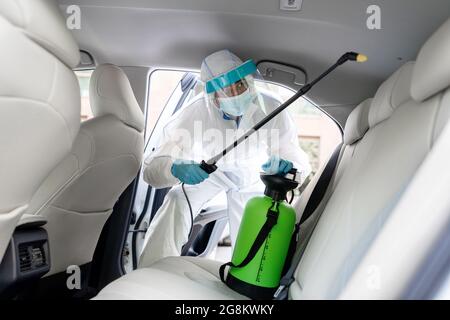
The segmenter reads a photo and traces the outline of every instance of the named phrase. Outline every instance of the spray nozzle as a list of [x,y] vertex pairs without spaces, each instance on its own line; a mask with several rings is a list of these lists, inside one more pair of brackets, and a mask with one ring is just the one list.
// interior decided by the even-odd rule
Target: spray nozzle
[[366,62],[368,59],[368,57],[366,55],[362,54],[358,54],[356,58],[356,61],[362,63],[362,62]]
[[368,58],[366,55],[354,52],[347,52],[338,59],[337,64],[340,65],[346,62],[347,61],[354,61],[362,63],[368,60]]

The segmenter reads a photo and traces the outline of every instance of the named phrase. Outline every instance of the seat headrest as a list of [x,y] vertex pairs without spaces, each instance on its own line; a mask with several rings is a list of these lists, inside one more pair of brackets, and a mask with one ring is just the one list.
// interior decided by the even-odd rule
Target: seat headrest
[[0,16],[4,18],[20,30],[31,40],[51,53],[55,56],[70,68],[74,68],[78,65],[80,58],[80,54],[78,46],[71,32],[67,29],[65,20],[55,0],[0,0]]
[[98,66],[92,75],[90,85],[90,98],[92,111],[95,117],[107,115],[113,115],[126,124],[134,128],[140,132],[144,129],[144,117],[142,112],[136,99],[129,81],[123,70],[116,66],[111,64],[104,64]]
[[358,105],[350,114],[347,119],[344,130],[344,144],[349,145],[354,143],[362,138],[369,128],[369,122],[368,117],[371,104],[373,99],[367,99]]
[[450,83],[450,19],[448,19],[424,44],[419,52],[413,74],[413,77],[411,87],[411,94],[414,100],[421,102],[449,87]]
[[405,102],[411,99],[410,91],[412,74],[414,67],[414,62],[408,62],[401,67],[383,83],[381,85],[375,94],[369,114],[369,126],[373,127],[379,123],[389,118],[395,109],[396,108]]

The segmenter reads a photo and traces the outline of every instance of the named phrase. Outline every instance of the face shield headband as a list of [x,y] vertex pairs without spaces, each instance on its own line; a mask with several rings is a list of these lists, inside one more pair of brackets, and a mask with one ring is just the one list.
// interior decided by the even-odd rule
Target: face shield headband
[[236,68],[218,76],[206,82],[206,90],[207,94],[213,93],[217,91],[221,90],[243,79],[247,76],[252,74],[256,72],[257,68],[254,62],[250,59]]

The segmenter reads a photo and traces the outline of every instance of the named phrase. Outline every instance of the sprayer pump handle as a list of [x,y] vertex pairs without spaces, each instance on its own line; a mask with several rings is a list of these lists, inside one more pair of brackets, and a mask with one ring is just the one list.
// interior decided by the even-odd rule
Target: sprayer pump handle
[[216,171],[217,170],[217,166],[214,164],[209,164],[203,160],[200,165],[200,168],[207,173],[210,174]]

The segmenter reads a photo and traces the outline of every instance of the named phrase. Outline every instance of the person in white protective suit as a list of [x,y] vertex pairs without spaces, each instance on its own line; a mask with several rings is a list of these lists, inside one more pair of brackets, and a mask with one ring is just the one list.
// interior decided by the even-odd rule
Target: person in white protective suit
[[[221,192],[226,192],[230,234],[232,245],[234,243],[246,202],[252,197],[263,193],[264,186],[259,177],[261,169],[272,174],[285,174],[295,167],[304,181],[311,171],[308,157],[298,144],[298,135],[296,126],[288,112],[282,112],[217,163],[218,170],[209,175],[200,168],[201,160],[207,160],[218,153],[280,105],[280,101],[269,92],[256,87],[254,78],[257,73],[256,67],[251,59],[244,63],[227,49],[213,53],[204,59],[201,68],[201,80],[204,86],[204,93],[193,100],[189,105],[177,112],[164,128],[162,140],[158,148],[144,161],[144,180],[155,188],[172,187],[146,233],[146,239],[139,263],[139,267],[145,267],[164,257],[180,255],[182,247],[187,241],[191,229],[190,202],[194,218],[206,203]],[[179,182],[184,184],[186,197]]]

